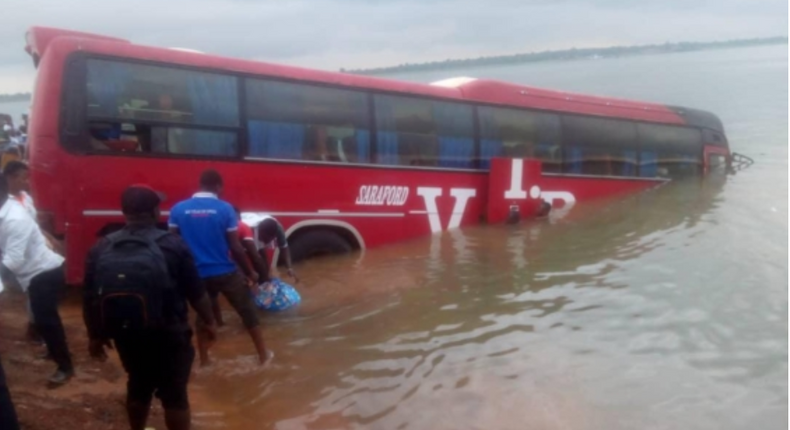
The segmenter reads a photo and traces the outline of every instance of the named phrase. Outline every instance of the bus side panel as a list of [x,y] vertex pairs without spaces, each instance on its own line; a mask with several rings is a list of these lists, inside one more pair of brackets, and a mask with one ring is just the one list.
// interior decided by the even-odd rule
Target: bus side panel
[[555,205],[571,196],[573,202],[581,202],[639,192],[663,184],[667,180],[659,179],[636,179],[622,178],[544,175],[541,180],[542,197],[549,201],[551,196],[558,196],[552,204]]
[[[460,172],[354,167],[335,165],[311,165],[257,161],[219,161],[90,155],[72,158],[74,172],[83,172],[78,194],[72,207],[79,212],[82,239],[70,247],[70,258],[76,261],[68,266],[81,273],[85,254],[102,230],[122,222],[120,215],[120,194],[129,184],[146,183],[166,194],[167,199],[162,208],[166,212],[176,203],[197,192],[199,175],[209,167],[219,171],[225,182],[223,199],[237,206],[244,212],[268,213],[277,217],[286,229],[305,221],[338,220],[362,236],[365,246],[372,247],[442,231],[479,222],[484,209],[488,176],[483,172]],[[75,274],[69,276],[70,281],[79,277]]]

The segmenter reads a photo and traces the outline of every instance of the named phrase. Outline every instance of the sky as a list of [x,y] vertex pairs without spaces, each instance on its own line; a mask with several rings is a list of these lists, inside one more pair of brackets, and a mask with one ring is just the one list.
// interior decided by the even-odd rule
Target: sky
[[779,36],[788,35],[788,0],[301,0],[2,0],[3,23],[0,27],[0,93],[32,91],[35,70],[23,49],[25,29],[34,25],[64,28],[124,38],[138,44],[196,49],[207,53],[328,70],[374,67],[457,58],[464,58],[570,48]]

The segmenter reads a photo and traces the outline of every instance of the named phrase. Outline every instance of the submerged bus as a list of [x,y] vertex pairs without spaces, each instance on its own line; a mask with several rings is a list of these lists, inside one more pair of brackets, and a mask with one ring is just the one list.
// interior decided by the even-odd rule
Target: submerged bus
[[29,159],[41,226],[65,241],[68,283],[81,283],[85,253],[98,237],[123,225],[118,196],[128,184],[147,183],[169,195],[164,209],[195,192],[199,173],[209,167],[217,170],[225,177],[225,198],[250,216],[263,213],[279,217],[287,231],[294,259],[368,248],[476,223],[501,221],[508,210],[527,212],[540,200],[567,209],[579,201],[644,190],[680,176],[704,174],[723,167],[730,154],[720,119],[702,110],[557,92],[480,79],[456,78],[427,85],[227,58],[181,49],[141,46],[122,39],[35,26],[27,34],[27,51],[38,68],[29,131]]

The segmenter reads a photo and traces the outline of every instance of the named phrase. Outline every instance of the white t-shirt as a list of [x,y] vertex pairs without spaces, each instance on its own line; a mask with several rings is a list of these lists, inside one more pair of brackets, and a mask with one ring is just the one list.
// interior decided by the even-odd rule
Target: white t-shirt
[[26,291],[32,278],[39,274],[56,268],[63,264],[64,258],[53,251],[46,245],[46,240],[38,225],[25,208],[18,201],[9,199],[0,208],[0,249],[2,249],[2,264],[15,275],[21,287]]
[[10,199],[11,199],[19,203],[24,207],[34,220],[37,220],[37,211],[35,207],[34,201],[32,197],[28,192],[22,191],[20,196],[10,195]]

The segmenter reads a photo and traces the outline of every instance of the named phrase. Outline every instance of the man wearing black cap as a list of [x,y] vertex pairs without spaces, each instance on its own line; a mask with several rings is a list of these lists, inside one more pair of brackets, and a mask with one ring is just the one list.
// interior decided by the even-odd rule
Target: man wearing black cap
[[[191,342],[192,332],[188,322],[188,300],[202,321],[203,337],[213,341],[216,335],[216,328],[209,299],[202,285],[191,253],[185,243],[176,235],[157,229],[156,224],[160,216],[160,203],[164,200],[164,196],[145,185],[132,185],[124,191],[120,200],[127,225],[120,231],[101,239],[90,251],[86,263],[84,290],[84,318],[90,339],[90,355],[97,359],[106,360],[104,348],[112,338],[128,376],[127,391],[127,411],[132,430],[144,430],[153,394],[160,399],[165,410],[165,419],[168,430],[190,429],[190,412],[187,391],[187,386],[195,353]],[[147,281],[139,273],[148,269],[140,265],[147,253],[148,258],[153,254],[161,255],[165,264],[160,267],[165,273],[168,283],[146,283],[144,288],[163,286],[156,313],[162,316],[154,323],[147,321],[139,324],[129,315],[134,309],[119,301],[113,305],[106,290],[116,276]],[[119,243],[134,244],[157,246],[160,251],[133,255],[130,259],[138,259],[137,273],[133,273],[128,262],[117,263],[111,255],[119,249]],[[120,328],[113,326],[113,310],[124,314],[125,324]],[[142,306],[147,306],[145,316],[150,317],[156,305],[150,300]],[[140,291],[139,297],[146,297],[146,291]],[[108,278],[106,273],[120,273]]]

